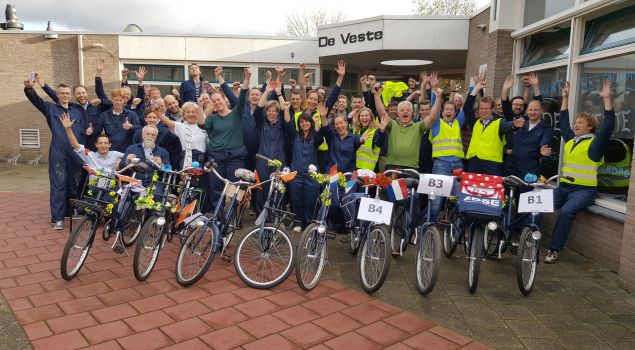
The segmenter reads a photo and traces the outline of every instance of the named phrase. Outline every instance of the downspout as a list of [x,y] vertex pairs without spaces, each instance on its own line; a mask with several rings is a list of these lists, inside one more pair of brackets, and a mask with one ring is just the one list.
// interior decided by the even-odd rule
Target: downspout
[[80,85],[85,85],[84,69],[84,65],[83,58],[84,60],[83,49],[83,36],[80,31],[78,38],[78,50],[79,70]]

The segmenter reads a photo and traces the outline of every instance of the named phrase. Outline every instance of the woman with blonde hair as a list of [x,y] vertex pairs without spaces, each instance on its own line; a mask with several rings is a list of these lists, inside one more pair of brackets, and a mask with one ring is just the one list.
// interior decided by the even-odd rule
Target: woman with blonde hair
[[381,147],[384,141],[384,134],[376,132],[378,127],[378,124],[370,108],[364,107],[359,110],[353,117],[353,133],[358,135],[365,136],[365,140],[356,152],[356,169],[366,169],[375,171]]

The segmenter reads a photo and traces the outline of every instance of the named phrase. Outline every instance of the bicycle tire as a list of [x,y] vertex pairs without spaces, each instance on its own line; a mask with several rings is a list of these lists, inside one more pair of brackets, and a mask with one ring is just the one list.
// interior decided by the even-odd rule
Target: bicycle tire
[[394,257],[400,257],[400,251],[405,251],[408,243],[405,239],[407,235],[406,220],[405,215],[405,208],[400,205],[396,207],[394,215],[394,221],[392,222],[390,234],[390,241],[391,255]]
[[[177,282],[182,286],[186,287],[194,284],[203,277],[211,265],[215,255],[214,248],[216,238],[219,233],[217,226],[208,224],[200,228],[194,228],[194,231],[189,234],[187,239],[180,249],[176,264],[176,274]],[[196,269],[192,276],[186,274],[185,267],[192,264],[186,264],[185,260],[188,256],[188,252],[191,256],[198,255],[203,257],[202,262]],[[197,253],[191,249],[198,249]]]
[[[318,284],[326,262],[326,255],[327,249],[325,233],[320,235],[317,231],[318,223],[312,223],[302,233],[296,251],[298,255],[295,268],[296,274],[296,278],[300,287],[305,291],[309,291],[314,288]],[[309,268],[315,269],[311,272]]]
[[[372,293],[380,289],[388,275],[391,260],[390,255],[391,253],[388,240],[390,234],[388,228],[384,225],[373,225],[368,233],[369,237],[365,237],[361,245],[359,268],[359,273],[362,286],[367,293]],[[370,267],[370,271],[367,271],[367,267]],[[376,272],[374,274],[370,273],[372,271]]]
[[[90,215],[84,215],[74,227],[65,245],[61,259],[61,275],[64,280],[72,280],[78,274],[86,260],[94,239],[94,234],[97,228],[95,224],[96,218]],[[72,248],[79,248],[81,253],[75,262],[69,266],[69,256],[71,258]],[[78,245],[77,244],[77,240],[85,236],[85,241]]]
[[480,271],[480,267],[483,256],[484,244],[483,246],[484,233],[482,225],[474,225],[473,230],[471,234],[470,245],[470,254],[468,258],[468,289],[470,293],[474,293],[477,288]]
[[458,224],[459,223],[458,212],[458,208],[455,202],[448,200],[446,217],[449,221],[449,225],[444,225],[443,230],[443,252],[446,257],[451,257],[454,253],[457,247],[459,239],[459,232],[460,228]]
[[533,288],[537,271],[539,252],[539,241],[535,241],[532,237],[533,229],[529,227],[525,227],[522,231],[515,260],[515,268],[518,286],[522,294],[526,296],[530,294]]
[[[262,233],[268,232],[272,233],[271,244],[267,251],[263,252],[260,245],[261,235],[260,227],[256,227],[244,236],[238,244],[236,250],[234,257],[234,263],[236,271],[239,277],[244,283],[253,288],[260,289],[269,289],[274,287],[285,281],[291,273],[295,264],[294,244],[289,234],[284,230],[272,225],[265,225]],[[266,270],[269,267],[275,268],[270,275]],[[288,255],[283,253],[288,249]],[[259,275],[264,278],[258,278]],[[277,256],[273,256],[274,252]],[[257,260],[254,265],[254,260]]]
[[156,223],[159,217],[159,216],[153,214],[145,223],[139,234],[139,241],[135,247],[135,251],[133,261],[133,269],[136,280],[145,281],[152,272],[157,260],[164,242],[166,238],[167,234],[165,233],[166,225],[158,226]]
[[120,220],[123,224],[122,233],[122,241],[125,247],[130,247],[136,240],[139,236],[145,220],[145,210],[136,209],[134,202],[131,202],[126,210],[124,217]]
[[416,286],[420,294],[425,295],[431,292],[434,288],[438,279],[438,275],[440,270],[442,249],[441,234],[436,226],[432,225],[425,228],[418,242],[416,268]]

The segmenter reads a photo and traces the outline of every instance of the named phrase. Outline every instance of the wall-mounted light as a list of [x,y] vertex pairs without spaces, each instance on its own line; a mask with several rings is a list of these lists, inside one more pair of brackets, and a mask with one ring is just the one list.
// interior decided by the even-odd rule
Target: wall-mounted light
[[51,39],[56,39],[58,38],[58,34],[56,33],[54,33],[53,24],[52,26],[52,21],[48,21],[46,31],[48,33],[44,35],[45,38],[50,40]]
[[117,56],[115,55],[102,44],[100,43],[94,43],[84,48],[85,50],[92,49],[100,49],[108,53],[111,57],[116,58]]
[[292,59],[294,58],[295,54],[294,52],[291,52],[290,55]]

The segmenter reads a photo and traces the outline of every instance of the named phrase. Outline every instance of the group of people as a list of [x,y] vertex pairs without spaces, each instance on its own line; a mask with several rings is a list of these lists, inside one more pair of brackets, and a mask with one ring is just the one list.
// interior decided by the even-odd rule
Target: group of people
[[[106,94],[101,77],[105,68],[103,60],[98,60],[95,81],[97,98],[89,99],[86,87],[61,84],[53,91],[38,73],[24,80],[25,95],[45,117],[52,134],[49,162],[51,216],[55,229],[62,229],[68,212],[68,202],[80,188],[82,163],[106,169],[117,169],[137,158],[156,169],[169,165],[173,169],[213,160],[219,175],[235,181],[235,170],[243,167],[257,171],[260,179],[268,179],[272,170],[265,161],[254,159],[257,153],[280,161],[298,174],[289,185],[290,207],[295,214],[295,230],[300,231],[311,222],[320,189],[309,173],[309,165],[316,165],[323,174],[335,164],[340,172],[352,172],[359,168],[377,171],[396,168],[411,168],[423,173],[451,175],[453,170],[461,168],[474,173],[523,176],[541,173],[541,158],[550,156],[554,128],[542,121],[543,109],[538,76],[533,74],[523,77],[524,95],[509,98],[515,79],[507,77],[498,100],[484,94],[488,84],[485,72],[475,76],[465,98],[460,94],[454,81],[449,84],[451,90],[447,101],[436,73],[422,73],[418,82],[412,77],[402,97],[385,102],[382,85],[372,74],[360,77],[360,91],[349,98],[341,93],[347,64],[340,60],[335,68],[337,80],[328,93],[325,87],[309,87],[312,77],[300,63],[298,81],[286,78],[287,68],[277,65],[274,74],[267,72],[263,87],[250,87],[251,71],[245,68],[243,83],[230,85],[224,81],[222,66],[214,70],[218,87],[203,79],[198,64],[189,65],[189,78],[165,97],[158,88],[144,85],[145,70],[142,66],[135,72],[138,85],[136,99],[127,83],[128,69],[122,70],[122,86]],[[571,129],[568,114],[568,83],[562,86],[561,128],[564,141],[562,173],[576,180],[564,180],[555,192],[555,207],[560,210],[545,261],[553,264],[564,246],[576,214],[591,205],[596,194],[598,169],[615,123],[609,81],[598,90],[604,101],[604,118],[601,130],[594,116],[578,114]],[[204,182],[208,195],[203,211],[211,211],[223,188],[223,183],[211,175]],[[333,231],[345,232],[344,219],[338,210],[330,210]],[[263,207],[266,189],[254,193],[252,204],[257,214]],[[431,203],[431,220],[437,220],[441,205],[441,198]],[[36,83],[54,102],[45,102],[35,91]],[[151,173],[141,177],[145,185],[151,181]],[[291,92],[285,93],[284,84],[291,85]]]

